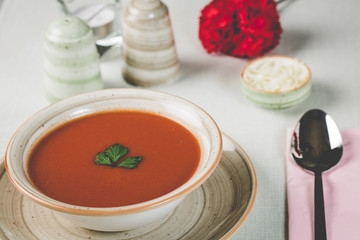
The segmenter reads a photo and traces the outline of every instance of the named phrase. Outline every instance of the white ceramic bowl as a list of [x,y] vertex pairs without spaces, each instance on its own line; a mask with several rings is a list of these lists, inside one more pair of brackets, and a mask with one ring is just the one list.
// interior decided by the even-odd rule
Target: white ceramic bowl
[[[109,89],[79,95],[60,101],[41,110],[26,121],[14,134],[8,146],[6,154],[6,169],[11,180],[19,191],[32,200],[44,206],[54,210],[60,215],[79,226],[100,231],[120,231],[133,229],[159,219],[172,211],[181,201],[184,197],[203,183],[211,174],[216,167],[220,159],[222,150],[222,139],[221,134],[216,124],[208,114],[192,103],[178,97],[155,91],[135,89]],[[173,191],[158,198],[138,204],[120,207],[100,208],[76,206],[58,201],[48,197],[37,190],[30,182],[27,170],[27,163],[30,152],[33,146],[40,138],[60,124],[85,115],[104,110],[122,110],[120,109],[150,111],[167,117],[183,125],[194,134],[199,142],[201,151],[201,157],[199,166],[192,177],[184,184]]]
[[242,89],[244,95],[256,104],[265,108],[276,109],[280,109],[287,108],[299,103],[308,97],[311,91],[311,72],[308,66],[298,59],[286,56],[275,55],[271,56],[259,57],[249,62],[243,69],[241,73]]

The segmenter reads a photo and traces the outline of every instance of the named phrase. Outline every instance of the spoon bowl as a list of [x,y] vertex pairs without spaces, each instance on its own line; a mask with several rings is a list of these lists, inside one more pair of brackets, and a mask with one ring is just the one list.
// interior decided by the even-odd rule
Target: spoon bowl
[[304,114],[296,126],[293,135],[291,150],[292,155],[297,164],[303,168],[313,172],[321,172],[326,171],[335,166],[339,162],[342,155],[343,145],[341,135],[333,119],[323,111],[318,109],[313,109]]
[[341,158],[343,150],[343,145],[341,135],[333,119],[328,114],[321,110],[317,109],[313,109],[305,113],[298,122],[293,133],[291,144],[291,152],[292,156],[298,165],[304,169],[313,172],[315,176],[315,190],[314,194],[315,200],[315,240],[326,240],[326,229],[323,194],[322,177],[322,172],[329,170],[339,162]]

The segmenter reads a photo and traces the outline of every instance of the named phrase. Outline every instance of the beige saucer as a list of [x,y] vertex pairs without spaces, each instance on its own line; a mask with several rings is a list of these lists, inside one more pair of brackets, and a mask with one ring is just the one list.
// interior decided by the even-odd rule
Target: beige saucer
[[226,239],[232,235],[241,225],[250,213],[255,200],[257,185],[255,170],[249,158],[240,146],[227,136],[223,134],[223,153],[219,164],[213,174],[203,185],[188,196],[170,215],[156,222],[132,231],[109,233],[92,231],[75,226],[56,215],[50,210],[24,197],[11,183],[6,173],[3,160],[0,161],[0,239],[4,240],[11,239],[23,240],[68,239],[77,240],[84,239],[118,240],[125,239],[129,240],[136,239]]

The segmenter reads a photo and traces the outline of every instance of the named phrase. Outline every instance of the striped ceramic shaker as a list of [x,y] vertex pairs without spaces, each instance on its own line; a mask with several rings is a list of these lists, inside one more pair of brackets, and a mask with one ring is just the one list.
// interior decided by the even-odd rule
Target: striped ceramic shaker
[[125,80],[132,85],[147,87],[171,82],[177,79],[180,74],[180,66],[176,50],[168,9],[160,0],[132,0],[126,8],[123,14],[122,24],[123,32],[123,58],[122,73]]
[[103,85],[99,64],[99,57],[96,48],[92,30],[85,22],[75,17],[68,16],[59,19],[51,23],[45,34],[44,41],[44,66],[45,76],[44,80],[46,97],[52,102],[85,92],[102,89]]

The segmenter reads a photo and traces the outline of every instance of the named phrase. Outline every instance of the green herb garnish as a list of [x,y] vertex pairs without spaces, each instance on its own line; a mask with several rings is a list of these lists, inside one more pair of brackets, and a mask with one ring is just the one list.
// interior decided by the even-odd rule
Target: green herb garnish
[[136,168],[138,163],[142,161],[142,156],[130,157],[127,158],[119,164],[117,163],[119,159],[128,153],[128,148],[118,144],[114,144],[108,148],[103,152],[99,152],[95,158],[95,163],[99,165],[105,165],[113,167],[122,167],[132,169],[132,168]]

